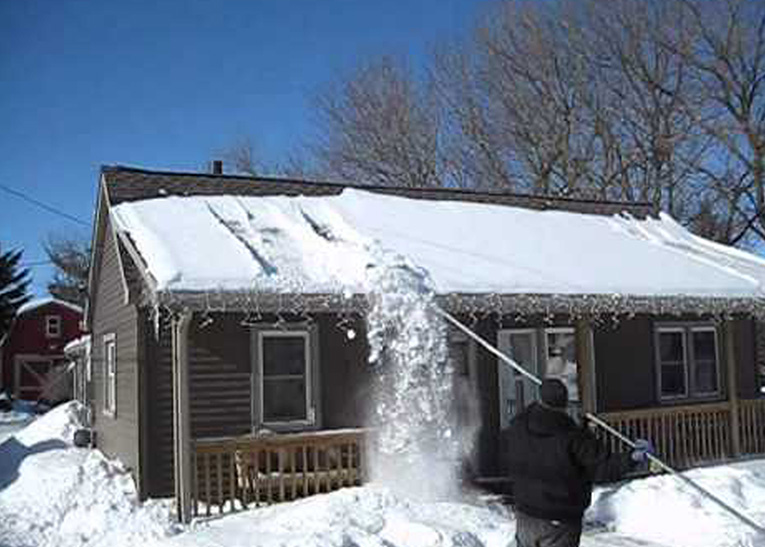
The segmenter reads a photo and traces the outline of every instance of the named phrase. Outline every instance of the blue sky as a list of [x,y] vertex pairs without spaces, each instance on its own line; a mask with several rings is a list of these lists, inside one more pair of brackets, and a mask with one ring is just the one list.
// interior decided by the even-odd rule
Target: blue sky
[[[103,164],[123,164],[159,169],[200,170],[206,162],[245,136],[255,140],[265,160],[278,161],[307,142],[313,133],[310,104],[312,95],[331,80],[366,59],[381,54],[405,55],[416,67],[438,41],[466,34],[489,4],[478,0],[225,0],[79,0],[0,0],[0,184],[28,195],[89,223],[92,217],[99,166]],[[22,247],[28,264],[46,259],[40,242],[50,233],[89,238],[89,229],[34,206],[0,189],[0,242],[4,247]],[[52,269],[45,265],[33,267],[35,294],[43,295]]]

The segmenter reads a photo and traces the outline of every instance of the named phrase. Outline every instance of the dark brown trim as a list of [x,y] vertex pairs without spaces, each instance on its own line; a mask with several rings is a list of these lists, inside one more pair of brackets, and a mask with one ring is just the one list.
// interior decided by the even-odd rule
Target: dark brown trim
[[226,194],[259,196],[268,195],[337,195],[347,188],[356,189],[416,199],[462,201],[521,207],[540,210],[561,210],[581,213],[613,215],[626,211],[641,218],[655,213],[651,204],[642,202],[619,202],[506,192],[469,190],[460,188],[434,187],[395,187],[354,183],[236,175],[150,170],[116,165],[112,166],[103,166],[101,172],[109,188],[110,204],[174,195],[222,195]]

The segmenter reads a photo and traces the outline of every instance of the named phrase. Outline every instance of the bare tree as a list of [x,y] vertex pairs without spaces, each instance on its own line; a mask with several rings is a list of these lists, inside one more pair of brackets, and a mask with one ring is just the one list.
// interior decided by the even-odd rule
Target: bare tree
[[369,63],[322,94],[317,102],[321,140],[315,151],[315,164],[329,176],[371,184],[487,188],[571,196],[650,202],[706,236],[731,244],[765,241],[765,3],[748,0],[563,0],[531,3],[506,2],[498,6],[467,41],[454,41],[438,49],[425,76],[417,78],[402,62],[386,58]]
[[439,147],[441,123],[434,94],[430,86],[420,84],[402,61],[385,57],[363,66],[345,80],[327,89],[317,97],[316,106],[321,128],[321,136],[315,150],[321,169],[331,177],[368,184],[410,186],[439,186],[442,182],[442,166]]
[[55,268],[54,277],[48,284],[48,291],[55,297],[84,307],[87,295],[86,291],[88,280],[90,257],[90,249],[88,241],[52,235],[48,237],[44,245],[45,252]]
[[696,0],[681,0],[680,4],[694,34],[693,42],[679,42],[669,37],[665,40],[667,47],[685,59],[694,69],[694,77],[703,90],[707,108],[696,118],[696,122],[716,141],[717,149],[701,170],[721,199],[739,215],[738,230],[728,235],[731,242],[735,243],[752,234],[759,240],[765,240],[765,3],[745,0],[718,0],[714,2],[704,2]]

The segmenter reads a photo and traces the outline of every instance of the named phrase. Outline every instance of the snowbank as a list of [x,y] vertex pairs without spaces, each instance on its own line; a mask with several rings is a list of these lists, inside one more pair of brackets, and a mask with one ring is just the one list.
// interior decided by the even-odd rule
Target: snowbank
[[73,402],[55,408],[0,445],[0,545],[11,547],[78,546],[82,547],[136,545],[167,535],[175,530],[167,502],[139,503],[132,478],[125,468],[117,462],[108,460],[98,451],[73,447],[71,443],[74,431],[81,426],[85,411],[79,403]]
[[506,547],[514,535],[514,524],[504,510],[454,503],[416,503],[397,497],[389,490],[373,486],[350,488],[293,502],[223,518],[199,525],[192,531],[172,539],[167,545],[184,547],[223,545],[230,547],[420,547],[452,546],[475,547]]
[[0,394],[0,403],[10,405],[10,410],[0,411],[0,443],[21,430],[35,419],[37,415],[35,403],[29,401],[15,400],[11,403],[5,394]]
[[[77,402],[55,408],[0,445],[0,544],[4,547],[125,547],[129,546],[186,547],[288,547],[504,547],[512,545],[515,523],[509,511],[470,499],[463,503],[432,503],[410,501],[382,487],[370,485],[195,523],[184,532],[173,522],[170,501],[139,503],[131,476],[123,466],[102,456],[98,451],[72,447],[71,436],[80,423],[84,412]],[[582,547],[753,547],[763,545],[762,538],[754,538],[749,529],[671,477],[658,476],[596,489],[592,508],[587,512]],[[765,460],[758,460],[689,471],[688,475],[760,523],[765,523]]]
[[[586,515],[587,522],[592,525],[601,525],[625,535],[662,544],[690,547],[765,546],[765,537],[754,537],[752,530],[713,503],[671,476],[663,475],[596,489],[592,506]],[[692,470],[685,475],[755,521],[765,527],[765,459]]]

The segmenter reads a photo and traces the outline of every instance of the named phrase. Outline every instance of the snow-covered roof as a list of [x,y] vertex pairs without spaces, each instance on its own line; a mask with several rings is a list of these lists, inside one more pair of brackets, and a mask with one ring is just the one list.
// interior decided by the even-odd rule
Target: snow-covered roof
[[18,309],[17,314],[18,315],[24,314],[51,304],[56,304],[67,308],[79,313],[82,313],[82,308],[69,302],[51,297],[52,298],[45,298],[32,300],[23,305]]
[[765,259],[694,236],[667,215],[639,220],[625,215],[608,216],[451,201],[418,200],[347,189],[339,195],[314,197],[263,196],[259,197],[227,196],[170,197],[122,203],[112,209],[115,226],[129,235],[160,291],[255,291],[318,294],[365,291],[365,272],[376,246],[399,253],[429,272],[437,294],[627,295],[641,297],[761,298],[765,293]]
[[89,348],[91,341],[91,336],[86,334],[72,340],[66,344],[63,351],[66,355],[75,354],[85,351]]

